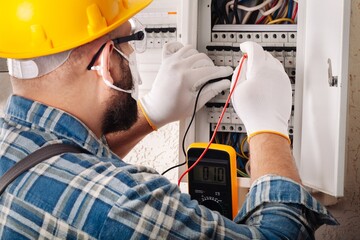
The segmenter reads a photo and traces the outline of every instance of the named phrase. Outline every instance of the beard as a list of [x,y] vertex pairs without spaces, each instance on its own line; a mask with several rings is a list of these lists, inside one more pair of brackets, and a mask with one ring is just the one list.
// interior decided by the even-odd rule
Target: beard
[[[114,133],[114,132],[127,130],[132,127],[138,118],[138,114],[137,103],[131,96],[131,94],[112,90],[116,93],[107,101],[107,109],[105,112],[102,127],[103,134]],[[131,89],[133,86],[133,81],[132,77],[131,72],[128,65],[124,63],[126,61],[121,61],[120,66],[121,72],[119,81],[115,81],[114,84],[116,86],[125,89]]]

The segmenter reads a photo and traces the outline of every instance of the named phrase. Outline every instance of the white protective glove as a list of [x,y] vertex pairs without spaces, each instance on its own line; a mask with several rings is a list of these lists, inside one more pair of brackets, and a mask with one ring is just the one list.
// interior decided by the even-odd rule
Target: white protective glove
[[[184,46],[180,43],[176,42],[172,42],[164,45],[163,50],[163,57],[161,66],[157,76],[149,93],[140,99],[140,105],[149,123],[155,130],[163,126],[168,123],[188,117],[193,113],[197,94],[199,89],[203,84],[212,79],[227,77],[231,75],[233,71],[231,67],[217,67],[207,55],[199,52],[190,46]],[[212,83],[204,87],[200,95],[197,106],[197,111],[208,101],[222,91],[230,87],[230,81],[225,79],[218,82]]]
[[[262,47],[256,43],[252,42],[240,43],[241,52],[247,53],[248,57],[244,63],[235,89],[232,96],[232,104],[236,112],[244,124],[248,135],[248,139],[257,134],[266,132],[281,135],[289,140],[288,131],[288,121],[290,117],[292,104],[292,90],[290,81],[281,63],[269,53],[264,51]],[[238,66],[233,73],[232,85],[233,85],[239,70]]]

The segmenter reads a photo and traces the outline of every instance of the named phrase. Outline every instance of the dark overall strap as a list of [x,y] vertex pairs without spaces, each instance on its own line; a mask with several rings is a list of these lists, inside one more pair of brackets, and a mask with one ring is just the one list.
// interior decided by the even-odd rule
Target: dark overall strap
[[89,153],[86,150],[78,146],[71,145],[62,143],[59,143],[48,145],[37,150],[18,162],[5,173],[0,179],[0,196],[8,185],[20,175],[31,168],[45,160],[57,155],[64,153]]

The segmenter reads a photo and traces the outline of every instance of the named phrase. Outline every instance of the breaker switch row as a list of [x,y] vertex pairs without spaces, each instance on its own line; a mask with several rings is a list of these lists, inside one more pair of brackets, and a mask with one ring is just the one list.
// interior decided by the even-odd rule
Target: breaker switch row
[[296,46],[296,42],[297,34],[296,32],[212,32],[211,38],[212,42],[222,42],[239,43],[247,41],[253,41],[261,44],[265,46]]
[[163,45],[169,42],[175,42],[177,38],[176,33],[177,35],[177,28],[173,26],[165,26],[151,25],[147,25],[145,29],[147,41],[147,48],[152,49],[159,49],[163,47]]

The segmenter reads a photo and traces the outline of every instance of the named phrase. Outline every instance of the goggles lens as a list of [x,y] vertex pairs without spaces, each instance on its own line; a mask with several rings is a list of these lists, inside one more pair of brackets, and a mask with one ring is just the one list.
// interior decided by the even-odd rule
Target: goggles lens
[[133,48],[137,53],[143,53],[146,49],[146,42],[147,44],[145,28],[141,23],[140,21],[135,18],[130,18],[129,21],[131,25],[131,33],[133,33],[129,36],[134,36],[134,39],[130,41],[129,42]]
[[112,39],[112,40],[117,48],[121,48],[120,44],[123,43],[128,42],[137,53],[143,53],[146,49],[146,42],[147,44],[145,28],[137,19],[133,18],[129,20],[129,21],[131,25],[131,35],[114,39]]

